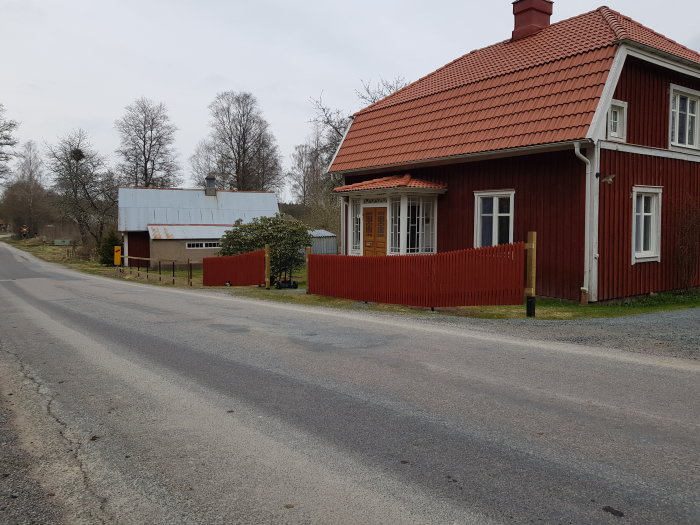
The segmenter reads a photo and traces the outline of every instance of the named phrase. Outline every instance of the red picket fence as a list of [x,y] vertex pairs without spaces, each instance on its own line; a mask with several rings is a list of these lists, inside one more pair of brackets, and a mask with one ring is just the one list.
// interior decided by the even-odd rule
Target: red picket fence
[[203,258],[203,286],[225,286],[227,281],[233,286],[239,286],[258,285],[265,284],[265,250],[260,250],[233,256],[211,257]]
[[525,243],[512,244],[426,255],[384,256],[370,257],[326,255],[309,255],[308,266],[308,293],[361,301],[431,307],[523,304],[524,297],[525,257]]

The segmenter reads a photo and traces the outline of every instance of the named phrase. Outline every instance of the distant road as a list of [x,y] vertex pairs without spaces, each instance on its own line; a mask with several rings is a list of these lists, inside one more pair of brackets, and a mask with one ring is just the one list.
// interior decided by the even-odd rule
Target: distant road
[[67,523],[340,523],[415,524],[490,523],[700,523],[700,366],[699,362],[504,336],[436,323],[428,316],[378,316],[338,310],[323,310],[234,298],[221,293],[174,290],[88,276],[45,263],[0,243],[0,368],[4,396],[12,388],[17,432],[34,459],[43,488],[61,507]]

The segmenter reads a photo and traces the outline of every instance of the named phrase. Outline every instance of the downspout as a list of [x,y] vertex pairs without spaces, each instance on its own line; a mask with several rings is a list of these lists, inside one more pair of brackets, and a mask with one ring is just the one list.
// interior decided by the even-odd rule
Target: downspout
[[585,211],[584,256],[584,269],[583,284],[581,288],[581,304],[587,304],[588,302],[590,283],[590,261],[591,227],[590,223],[591,219],[591,208],[590,204],[591,196],[591,184],[592,170],[590,160],[582,154],[580,149],[581,143],[577,140],[574,144],[574,151],[576,156],[585,163],[586,167]]

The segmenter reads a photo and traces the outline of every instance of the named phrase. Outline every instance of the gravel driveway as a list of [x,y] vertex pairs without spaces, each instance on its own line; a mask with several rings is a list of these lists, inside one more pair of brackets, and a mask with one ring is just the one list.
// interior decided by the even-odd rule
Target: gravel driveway
[[[700,308],[687,309],[613,318],[603,318],[560,321],[529,319],[495,320],[450,317],[436,315],[430,318],[430,322],[527,339],[554,341],[597,347],[604,352],[606,348],[614,348],[636,353],[700,360]],[[416,319],[423,320],[424,316]]]

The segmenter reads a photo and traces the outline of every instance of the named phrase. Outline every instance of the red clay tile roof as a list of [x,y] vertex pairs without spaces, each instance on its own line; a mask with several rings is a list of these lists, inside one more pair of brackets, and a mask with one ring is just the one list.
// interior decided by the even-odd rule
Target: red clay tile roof
[[400,188],[430,189],[442,190],[448,188],[444,184],[426,181],[421,179],[414,178],[409,174],[401,176],[390,176],[371,180],[342,186],[334,189],[335,192],[345,192]]
[[516,41],[508,40],[467,54],[357,113],[350,129],[331,167],[330,172],[345,172],[527,146],[570,141],[585,138],[597,106],[620,41],[634,41],[700,64],[699,54],[606,7],[594,11],[553,24],[533,35]]

